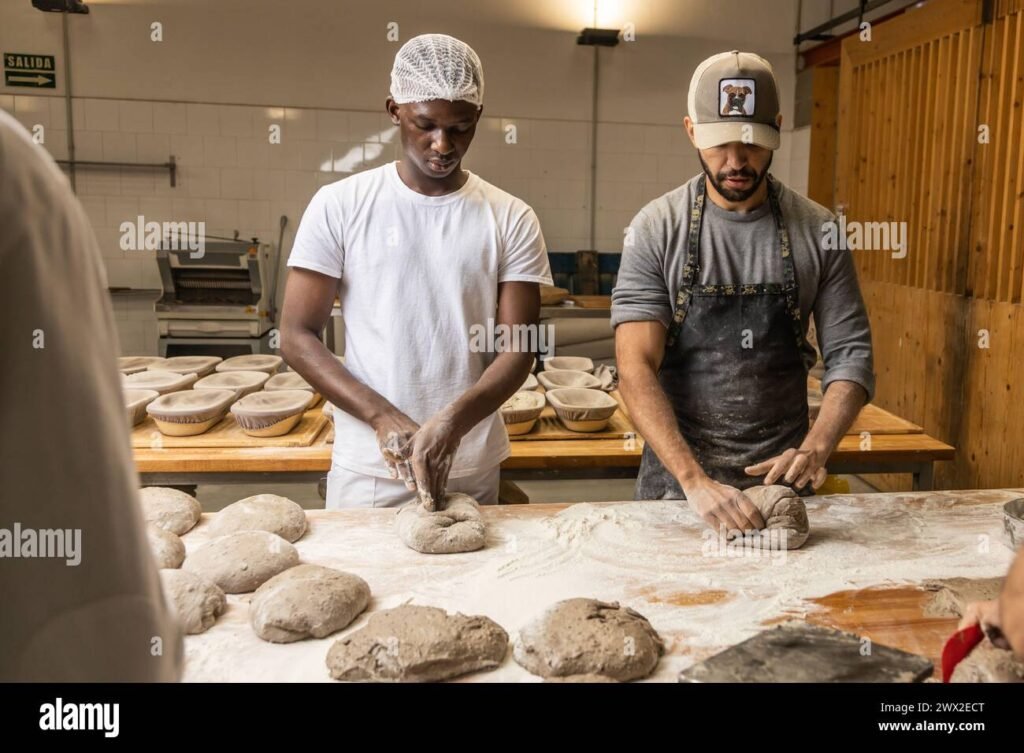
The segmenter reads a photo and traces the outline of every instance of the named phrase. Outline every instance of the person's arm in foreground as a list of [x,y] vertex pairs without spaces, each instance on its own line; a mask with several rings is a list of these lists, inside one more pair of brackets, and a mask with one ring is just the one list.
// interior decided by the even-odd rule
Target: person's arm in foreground
[[[426,421],[413,436],[410,445],[410,457],[424,506],[429,510],[436,509],[436,504],[443,496],[452,461],[461,440],[475,425],[496,411],[523,383],[529,373],[534,354],[530,352],[500,352],[475,384],[452,403]],[[539,284],[530,282],[510,281],[498,285],[497,331],[505,330],[511,332],[535,330],[539,322],[540,301]]]
[[371,388],[357,379],[335,357],[321,340],[320,335],[330,316],[338,286],[338,279],[303,268],[292,268],[287,280],[281,320],[281,351],[288,364],[339,409],[373,427],[379,446],[393,478],[401,478],[410,490],[416,488],[412,466],[406,451],[409,442],[420,426]]
[[739,490],[712,480],[700,466],[679,430],[673,409],[656,377],[664,355],[667,331],[660,321],[627,321],[619,324],[615,331],[616,361],[619,372],[619,388],[638,432],[652,448],[667,470],[678,480],[691,507],[710,527],[743,530],[762,529],[765,525],[764,519],[753,503]]

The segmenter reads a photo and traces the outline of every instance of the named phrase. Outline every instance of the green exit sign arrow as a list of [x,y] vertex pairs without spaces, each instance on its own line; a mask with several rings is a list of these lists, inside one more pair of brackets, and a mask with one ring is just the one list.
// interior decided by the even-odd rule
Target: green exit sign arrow
[[4,83],[8,87],[56,88],[55,56],[23,53],[4,53]]

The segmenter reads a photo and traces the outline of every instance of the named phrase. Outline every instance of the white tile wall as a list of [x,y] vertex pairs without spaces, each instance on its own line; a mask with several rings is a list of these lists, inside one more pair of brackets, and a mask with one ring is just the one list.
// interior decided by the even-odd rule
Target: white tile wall
[[[142,214],[146,220],[205,221],[210,234],[253,236],[276,243],[280,214],[289,216],[285,255],[306,204],[318,187],[397,158],[399,150],[397,131],[385,113],[76,98],[73,103],[77,157],[84,160],[163,162],[173,153],[178,163],[178,185],[171,189],[166,171],[80,169],[77,174],[78,194],[92,222],[106,262],[111,287],[156,288],[161,284],[152,252],[121,251],[119,225]],[[590,155],[591,126],[584,121],[483,117],[466,163],[467,168],[529,203],[539,216],[551,251],[573,251],[589,247]],[[643,205],[698,173],[700,164],[681,126],[600,123],[598,129],[596,248],[605,252],[620,252],[623,230]],[[67,159],[64,101],[58,97],[0,95],[0,105],[28,127],[44,125],[47,148],[56,159]],[[153,353],[156,349],[156,327],[151,297],[118,296],[115,308],[124,353]],[[774,157],[773,173],[795,189],[806,193],[809,129],[783,133],[782,146]],[[268,142],[269,125],[281,127],[282,143]],[[515,143],[508,143],[509,127],[514,127]]]

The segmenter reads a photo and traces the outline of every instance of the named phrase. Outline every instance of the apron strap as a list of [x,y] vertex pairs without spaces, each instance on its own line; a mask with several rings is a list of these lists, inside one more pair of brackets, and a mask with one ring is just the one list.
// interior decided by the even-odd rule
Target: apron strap
[[[686,317],[699,271],[699,245],[706,191],[706,175],[702,174],[697,181],[691,206],[688,227],[686,258],[683,270],[683,278],[676,295],[675,308],[666,343],[666,348],[674,346]],[[803,346],[802,316],[799,303],[799,296],[789,234],[783,216],[778,196],[779,187],[772,174],[767,175],[769,201],[776,229],[783,270],[783,290],[798,349]]]
[[669,330],[666,347],[670,347],[675,344],[687,313],[692,295],[692,289],[696,280],[699,262],[699,244],[706,190],[706,177],[703,173],[697,182],[691,207],[688,227],[687,248],[682,281],[677,292],[673,320]]
[[797,347],[802,348],[804,340],[802,325],[802,317],[799,299],[799,292],[788,229],[784,220],[778,195],[781,189],[774,177],[768,174],[769,194],[770,203],[774,219],[782,262],[784,283],[783,288]]

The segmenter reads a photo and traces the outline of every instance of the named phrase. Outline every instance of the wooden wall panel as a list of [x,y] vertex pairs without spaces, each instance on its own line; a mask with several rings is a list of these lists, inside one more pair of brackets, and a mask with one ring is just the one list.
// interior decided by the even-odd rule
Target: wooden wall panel
[[[986,10],[983,0],[935,0],[875,29],[870,43],[854,37],[844,40],[839,87],[839,151],[836,162],[836,198],[850,220],[908,222],[908,256],[897,260],[885,251],[856,251],[854,255],[873,329],[878,387],[875,403],[923,426],[928,433],[959,448],[956,461],[938,466],[935,481],[940,488],[1024,486],[1024,392],[1014,374],[1024,362],[1024,49],[1024,0],[998,0]],[[884,488],[909,488],[907,478],[878,476]],[[989,126],[989,143],[978,143],[978,126]],[[987,333],[987,347],[981,347],[980,332]]]
[[[909,418],[923,427],[926,433],[953,445],[957,445],[963,416],[965,351],[970,341],[968,326],[968,302],[965,297],[949,293],[910,288],[895,284],[865,281],[862,287],[874,334],[876,367],[880,394],[883,386],[888,396],[886,408]],[[894,491],[911,489],[911,481],[906,475],[887,474],[868,477],[873,483]],[[956,488],[956,469],[953,463],[941,463],[936,467],[936,488]]]
[[974,296],[987,300],[1020,303],[1024,280],[1024,238],[1021,225],[1024,220],[1024,157],[1020,144],[1024,134],[1024,112],[1021,107],[1024,91],[1024,15],[1017,13],[1000,18],[990,26],[990,41],[983,56],[980,85],[978,124],[989,126],[990,143],[977,145],[979,175],[975,185],[973,202],[971,246],[973,253],[971,291]]
[[829,209],[834,208],[835,161],[837,150],[836,132],[837,126],[839,66],[817,66],[812,71],[812,111],[810,141],[810,164],[815,166],[808,174],[808,197]]

